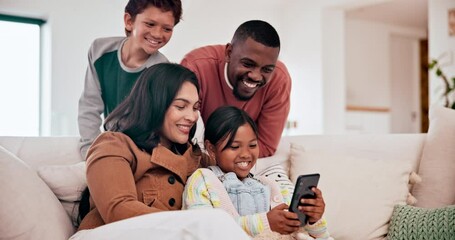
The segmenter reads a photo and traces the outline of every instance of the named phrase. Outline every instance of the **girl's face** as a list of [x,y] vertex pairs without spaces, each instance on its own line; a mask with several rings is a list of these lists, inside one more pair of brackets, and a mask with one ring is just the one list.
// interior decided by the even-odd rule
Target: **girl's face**
[[125,28],[130,31],[131,31],[130,40],[135,48],[139,48],[149,55],[154,53],[168,43],[172,35],[175,21],[172,11],[168,11],[164,12],[160,9],[150,5],[141,13],[136,15],[135,19],[132,18],[130,14],[126,13],[124,17],[125,23]]
[[255,164],[257,160],[259,153],[258,141],[254,132],[251,126],[247,123],[239,127],[233,140],[230,146],[227,146],[226,150],[221,150],[226,146],[229,136],[227,137],[215,146],[209,143],[208,151],[214,153],[217,164],[225,173],[230,172],[234,172],[239,179],[243,179],[247,177],[251,169]]
[[172,145],[171,143],[176,143],[183,144],[188,142],[190,130],[198,120],[200,104],[197,89],[191,82],[185,81],[176,95],[173,101],[165,113],[164,120],[161,133],[160,142],[162,145],[170,149]]

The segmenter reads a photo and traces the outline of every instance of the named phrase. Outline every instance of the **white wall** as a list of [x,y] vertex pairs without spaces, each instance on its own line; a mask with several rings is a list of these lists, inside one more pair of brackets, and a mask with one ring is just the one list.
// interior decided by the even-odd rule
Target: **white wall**
[[346,50],[346,33],[345,12],[340,9],[327,8],[323,10],[323,31],[322,35],[323,43],[322,51],[323,95],[324,103],[323,107],[324,133],[337,134],[344,133],[346,129],[346,119],[344,115],[346,107],[346,90],[347,86],[346,81],[346,64],[345,60]]
[[[337,6],[350,6],[385,1],[389,0],[323,0],[319,1],[307,0],[253,0],[243,1],[183,0],[183,20],[175,29],[173,38],[162,51],[173,61],[178,62],[184,54],[195,47],[208,44],[227,43],[231,38],[234,30],[242,22],[249,19],[262,19],[268,21],[278,29],[282,42],[280,59],[286,63],[293,79],[290,120],[297,121],[297,128],[286,132],[290,134],[305,134],[336,133],[343,127],[345,93],[343,68],[344,62],[344,50],[342,41],[344,34],[344,22],[336,22],[337,19],[343,19],[342,9]],[[38,16],[48,20],[46,28],[47,38],[45,53],[50,61],[45,76],[49,79],[44,109],[48,109],[49,114],[43,118],[49,118],[48,135],[78,135],[77,124],[77,101],[82,90],[87,60],[87,51],[92,39],[104,36],[123,35],[123,10],[127,0],[82,0],[73,2],[54,0],[1,0],[0,5],[0,12],[25,14],[27,16]],[[452,0],[429,2],[434,11],[442,7],[442,3],[449,4]],[[430,39],[430,54],[434,51],[437,40]],[[429,18],[437,16],[441,12],[434,12]],[[327,19],[327,10],[332,18]],[[448,39],[442,44],[449,45]],[[434,36],[440,33],[433,32]]]
[[[450,78],[455,76],[455,36],[448,36],[448,10],[455,8],[455,0],[433,0],[428,2],[429,6],[429,59],[440,58],[442,54],[447,53],[443,59],[439,59],[447,64],[443,69],[444,73]],[[436,77],[433,70],[429,75],[430,77],[429,84],[430,104],[437,103],[443,105],[441,98],[442,94],[443,84],[442,80]]]
[[[45,46],[44,53],[47,57],[47,68],[44,73],[46,83],[43,90],[45,94],[43,109],[48,111],[42,118],[49,123],[44,126],[45,135],[78,135],[77,124],[77,106],[79,97],[82,90],[87,62],[87,52],[91,42],[98,37],[124,35],[123,28],[123,11],[127,0],[106,0],[100,1],[82,0],[75,2],[52,0],[1,0],[0,5],[0,12],[4,13],[43,18],[48,21],[44,27],[45,31]],[[291,32],[286,33],[282,28],[281,14],[276,14],[282,3],[278,0],[264,0],[246,1],[234,0],[230,1],[188,0],[183,0],[183,19],[175,29],[173,37],[166,47],[161,50],[172,62],[179,62],[185,53],[196,47],[208,44],[225,44],[230,41],[235,30],[242,22],[252,19],[261,19],[269,22],[277,29],[283,42],[285,43]],[[291,52],[283,43],[282,53]],[[284,62],[288,62],[285,58],[281,58]]]
[[183,20],[176,26],[171,42],[161,51],[172,61],[179,62],[187,52],[195,48],[206,45],[217,44],[226,44],[230,41],[237,27],[242,23],[248,20],[257,19],[265,20],[274,26],[282,38],[288,37],[283,32],[280,19],[280,14],[275,14],[276,10],[279,5],[279,0],[265,0],[243,1],[239,0],[225,1],[219,1],[201,0],[197,1],[193,0],[183,0]]
[[95,1],[85,0],[76,1],[44,0],[31,1],[25,0],[1,0],[0,9],[2,13],[14,14],[45,19],[47,23],[44,27],[44,80],[44,87],[43,92],[45,97],[43,108],[45,112],[43,118],[47,123],[43,126],[44,135],[78,135],[77,124],[77,109],[78,99],[82,91],[87,61],[87,52],[92,40],[98,37],[123,34],[123,9],[126,1],[112,0]]
[[[293,79],[290,119],[298,122],[298,128],[288,132],[292,134],[315,133],[323,133],[323,105],[321,45],[321,4],[310,1],[291,0],[284,4],[279,0],[220,1],[200,0],[183,0],[183,20],[175,29],[173,38],[162,51],[173,61],[178,62],[184,54],[195,47],[208,44],[223,44],[229,42],[236,27],[245,20],[254,19],[263,19],[275,26],[282,40],[280,59],[286,63]],[[28,16],[38,16],[48,19],[47,27],[50,31],[49,41],[50,63],[49,67],[50,93],[49,106],[43,106],[51,112],[49,133],[53,135],[77,135],[77,102],[83,86],[83,80],[87,62],[86,54],[91,41],[97,37],[123,34],[122,12],[126,1],[96,1],[82,0],[73,5],[63,1],[36,0],[32,3],[27,0],[2,0],[0,4],[0,11],[10,13],[24,13]]]
[[321,8],[312,1],[289,0],[283,7],[282,12],[285,13],[283,17],[283,32],[288,38],[283,39],[282,45],[287,48],[282,53],[283,60],[286,57],[286,64],[293,79],[291,97],[291,111],[289,115],[289,119],[297,122],[297,129],[290,129],[288,135],[301,134],[319,134],[323,132],[323,124],[322,69],[322,34],[321,29],[322,23]]
[[346,69],[348,89],[347,100],[347,104],[361,106],[390,108],[391,90],[391,73],[389,64],[393,54],[400,55],[400,52],[390,52],[392,35],[397,34],[417,40],[426,38],[426,34],[425,29],[417,29],[398,27],[377,23],[359,20],[354,20],[348,19],[346,27]]
[[390,107],[390,98],[389,65],[383,63],[388,63],[390,58],[389,53],[389,36],[387,26],[358,20],[348,20],[346,27],[346,72],[348,89],[347,90],[347,104],[350,105],[374,107]]
[[[418,100],[412,101],[414,96],[419,96],[418,88],[420,79],[417,59],[419,58],[417,45],[420,39],[426,39],[426,29],[393,26],[386,24],[354,19],[346,19],[346,56],[345,60],[346,68],[347,97],[346,101],[348,106],[357,106],[387,109],[387,112],[377,113],[348,113],[346,117],[348,132],[364,130],[363,133],[378,132],[386,133],[393,132],[419,132],[417,127],[404,127],[403,125],[419,126],[417,117],[420,106]],[[400,39],[408,39],[405,45],[395,46]],[[376,117],[376,121],[360,121],[368,116],[371,120]]]

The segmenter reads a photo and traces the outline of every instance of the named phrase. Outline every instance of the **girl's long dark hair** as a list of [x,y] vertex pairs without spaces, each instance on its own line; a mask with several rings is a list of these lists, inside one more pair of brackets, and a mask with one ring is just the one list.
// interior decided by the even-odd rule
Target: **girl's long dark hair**
[[[161,63],[152,66],[146,69],[142,72],[127,98],[112,111],[106,119],[104,125],[104,129],[108,131],[121,132],[129,136],[139,148],[150,153],[158,144],[160,140],[160,133],[164,120],[165,114],[184,82],[189,82],[194,85],[199,93],[199,87],[196,75],[191,71],[180,65],[172,63]],[[89,199],[89,191],[87,187],[82,194],[79,210],[78,222],[80,222],[90,210]],[[184,144],[173,143],[176,150],[181,153],[185,152],[188,145]],[[192,139],[196,131],[196,123],[192,128],[189,135],[189,140]]]

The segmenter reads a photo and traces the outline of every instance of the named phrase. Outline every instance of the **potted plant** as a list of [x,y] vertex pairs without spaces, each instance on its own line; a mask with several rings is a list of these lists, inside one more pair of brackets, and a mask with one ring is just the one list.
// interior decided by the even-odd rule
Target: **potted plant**
[[455,109],[455,98],[450,98],[451,94],[455,93],[455,77],[450,78],[442,71],[441,66],[438,61],[439,60],[433,59],[429,64],[429,70],[434,70],[437,77],[442,79],[444,84],[444,91],[442,95],[444,99],[444,106],[450,108]]

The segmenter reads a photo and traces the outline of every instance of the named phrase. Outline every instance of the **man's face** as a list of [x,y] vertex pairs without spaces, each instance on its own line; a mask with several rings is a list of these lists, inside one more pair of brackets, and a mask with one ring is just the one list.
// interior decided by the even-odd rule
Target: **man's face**
[[244,42],[238,42],[233,45],[231,44],[227,44],[226,49],[227,73],[228,79],[233,87],[233,93],[239,100],[246,101],[252,98],[256,91],[267,83],[272,76],[279,53],[279,48],[268,47],[248,37]]

